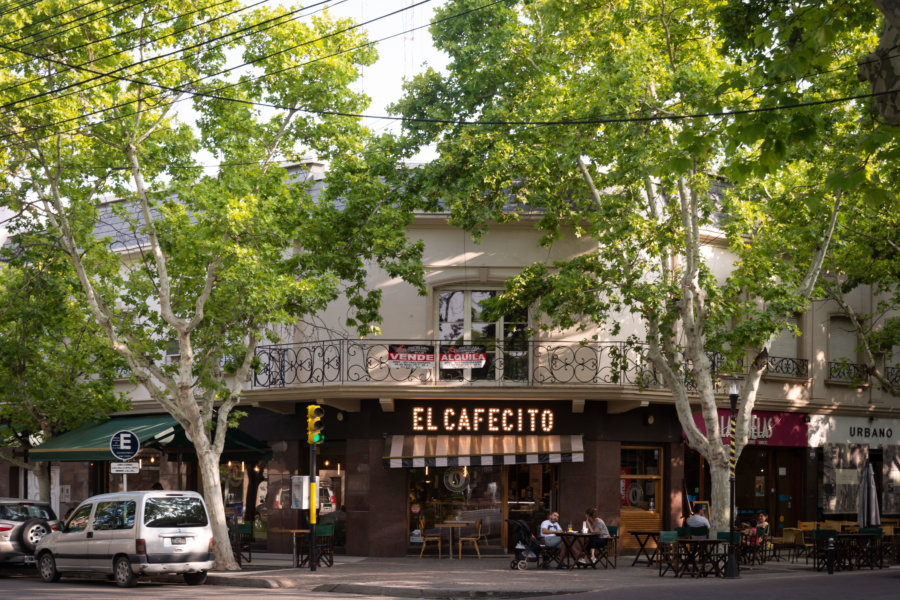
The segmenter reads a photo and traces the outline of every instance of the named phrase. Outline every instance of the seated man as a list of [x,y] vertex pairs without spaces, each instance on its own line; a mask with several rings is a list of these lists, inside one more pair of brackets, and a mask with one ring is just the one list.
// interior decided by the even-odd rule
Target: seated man
[[562,527],[558,523],[559,513],[551,511],[547,514],[547,518],[541,523],[540,532],[546,546],[558,549],[561,545],[563,539],[556,533],[562,531]]
[[[700,505],[695,513],[692,514],[688,519],[686,523],[688,527],[710,527],[710,523],[705,514],[706,509],[704,505]],[[691,538],[698,539],[704,539],[705,536],[696,535]]]

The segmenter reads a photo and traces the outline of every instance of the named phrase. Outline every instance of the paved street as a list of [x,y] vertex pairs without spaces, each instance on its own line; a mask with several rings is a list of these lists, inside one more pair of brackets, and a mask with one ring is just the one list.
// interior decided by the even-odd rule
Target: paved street
[[35,575],[20,574],[0,579],[0,598],[90,600],[101,598],[219,598],[325,598],[332,600],[375,598],[546,598],[624,600],[676,600],[715,597],[730,600],[820,600],[824,598],[847,600],[877,600],[900,597],[900,567],[839,573],[832,575],[814,571],[806,563],[770,562],[763,566],[744,570],[740,580],[660,578],[655,569],[630,566],[630,560],[622,556],[618,569],[569,571],[528,569],[524,571],[510,571],[507,558],[486,558],[482,560],[444,560],[409,558],[381,559],[338,556],[333,568],[320,568],[315,574],[303,569],[285,568],[291,561],[283,555],[254,555],[254,562],[239,573],[211,573],[209,586],[187,587],[175,578],[171,582],[142,579],[136,588],[125,591],[102,578],[87,579],[65,578],[57,584],[44,584]]

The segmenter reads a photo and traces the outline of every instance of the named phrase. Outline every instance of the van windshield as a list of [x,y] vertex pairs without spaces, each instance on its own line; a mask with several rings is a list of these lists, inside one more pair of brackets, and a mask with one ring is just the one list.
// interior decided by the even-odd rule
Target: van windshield
[[144,524],[149,527],[189,527],[206,526],[209,521],[203,504],[199,498],[191,497],[151,497],[146,500],[144,511]]

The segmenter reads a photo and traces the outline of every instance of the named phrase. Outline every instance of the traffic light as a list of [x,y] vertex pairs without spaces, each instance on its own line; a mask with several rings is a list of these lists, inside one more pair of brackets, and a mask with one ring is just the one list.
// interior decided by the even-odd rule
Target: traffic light
[[321,444],[325,440],[323,432],[324,424],[321,419],[324,417],[324,411],[322,407],[318,405],[310,405],[307,407],[308,427],[308,435],[307,440],[310,445],[314,445]]

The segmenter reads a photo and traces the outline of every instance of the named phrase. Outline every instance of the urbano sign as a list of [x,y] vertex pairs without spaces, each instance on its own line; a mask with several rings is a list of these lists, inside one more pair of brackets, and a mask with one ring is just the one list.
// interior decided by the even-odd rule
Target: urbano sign
[[846,444],[866,444],[873,447],[900,445],[900,420],[860,417],[812,415],[809,426],[809,447],[822,447],[825,443]]
[[112,435],[110,439],[110,450],[114,457],[120,460],[125,461],[132,459],[137,454],[140,449],[140,443],[138,437],[132,431],[126,430],[120,430]]

